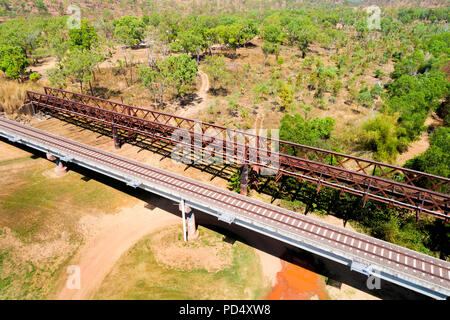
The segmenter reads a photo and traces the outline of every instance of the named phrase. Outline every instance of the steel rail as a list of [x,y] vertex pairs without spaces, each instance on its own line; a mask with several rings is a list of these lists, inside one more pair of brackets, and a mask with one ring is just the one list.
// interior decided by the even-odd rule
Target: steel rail
[[[450,197],[433,191],[382,178],[377,176],[371,176],[326,164],[272,152],[272,155],[278,156],[282,167],[278,172],[314,182],[327,186],[379,201],[432,215],[442,219],[448,219]],[[118,128],[157,138],[172,143],[181,143],[165,136],[157,135],[156,132],[172,132],[178,128],[153,121],[143,119],[133,116],[127,116],[125,121],[122,114],[114,111],[102,109],[74,101],[38,93],[29,93],[33,95],[38,95],[38,99],[32,99],[37,106],[56,110],[63,113],[68,113],[94,121],[101,122],[108,126],[112,125]],[[233,153],[240,148],[245,150],[247,154],[252,152],[256,153],[261,149],[233,143]],[[250,161],[250,157],[244,157],[245,163],[262,166],[271,169],[263,164]],[[130,126],[139,122],[141,130]],[[294,170],[301,170],[308,174],[300,174]],[[224,154],[227,154],[228,145],[226,143]],[[207,140],[214,138],[206,135]],[[189,147],[195,150],[195,146],[189,145]],[[103,119],[98,118],[101,112]],[[234,161],[239,160],[235,156]],[[127,124],[122,126],[121,122]],[[157,127],[164,127],[164,130]],[[76,111],[85,111],[81,113]]]
[[[93,159],[97,162],[129,172],[138,177],[155,180],[162,184],[170,185],[174,189],[182,190],[186,193],[194,193],[200,197],[206,198],[210,201],[219,202],[226,208],[231,208],[239,213],[243,212],[284,226],[294,230],[309,234],[315,238],[319,237],[326,242],[333,242],[338,246],[346,247],[350,251],[361,252],[363,256],[371,256],[387,263],[389,268],[396,265],[410,270],[417,277],[417,273],[439,279],[438,284],[442,285],[444,281],[448,284],[450,280],[450,263],[440,260],[372,238],[356,233],[315,221],[286,210],[246,197],[241,196],[206,184],[158,169],[147,166],[126,158],[109,153],[63,138],[55,136],[34,128],[21,125],[10,121],[0,120],[0,127],[15,131],[32,139],[38,139],[45,143],[84,157]],[[320,233],[321,229],[328,231],[329,235],[325,232]],[[335,232],[338,236],[336,238],[332,237]],[[347,238],[353,240],[347,242]],[[446,272],[448,276],[442,276]],[[416,267],[421,264],[422,268]]]

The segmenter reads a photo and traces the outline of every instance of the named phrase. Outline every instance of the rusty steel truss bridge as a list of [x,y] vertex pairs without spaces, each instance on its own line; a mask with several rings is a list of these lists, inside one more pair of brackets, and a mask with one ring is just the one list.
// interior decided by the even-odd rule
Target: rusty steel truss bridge
[[[309,181],[317,184],[317,193],[324,186],[362,197],[364,206],[369,199],[414,211],[418,218],[423,214],[430,215],[448,222],[450,209],[450,179],[370,160],[263,136],[256,134],[176,116],[95,97],[53,88],[45,87],[45,93],[27,91],[25,104],[31,105],[36,113],[41,112],[69,120],[75,120],[88,126],[100,126],[107,130],[113,138],[117,149],[122,143],[139,138],[147,139],[151,143],[165,143],[173,147],[180,146],[189,149],[195,153],[201,153],[208,161],[218,157],[226,158],[229,163],[243,167],[241,185],[243,193],[247,191],[248,175],[248,167],[252,167],[252,172],[257,174],[265,170],[274,172],[277,183],[282,176],[296,177],[299,181]],[[182,136],[189,138],[188,142],[176,138],[174,134],[181,132]],[[197,145],[191,141],[201,141]],[[276,159],[276,167],[273,160]]]
[[[51,88],[45,88],[45,93],[27,92],[26,102],[35,113],[43,113],[93,129],[99,127],[112,136],[118,149],[124,143],[139,139],[149,140],[151,144],[165,143],[173,151],[180,146],[201,154],[204,160],[212,160],[219,156],[235,166],[242,166],[242,181],[246,191],[249,166],[255,174],[267,170],[274,172],[277,182],[283,175],[317,184],[317,193],[324,186],[363,197],[363,203],[370,199],[414,211],[418,216],[425,214],[448,222],[449,206],[449,179],[347,155],[279,140],[211,124],[89,96]],[[238,225],[348,266],[353,270],[368,276],[377,277],[437,299],[444,299],[450,295],[450,263],[412,250],[322,222],[298,213],[159,169],[16,122],[0,118],[0,138],[44,152],[49,159],[56,158],[58,163],[73,163],[123,182],[132,187],[145,190],[182,204],[183,215],[185,205],[216,217],[225,223]],[[177,132],[189,139],[177,139]]]

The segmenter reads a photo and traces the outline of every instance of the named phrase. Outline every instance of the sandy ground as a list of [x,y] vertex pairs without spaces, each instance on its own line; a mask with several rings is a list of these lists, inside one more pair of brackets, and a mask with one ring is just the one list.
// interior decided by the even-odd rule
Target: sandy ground
[[[426,151],[430,145],[429,141],[430,137],[428,133],[424,132],[421,136],[419,140],[413,142],[409,147],[407,151],[401,154],[397,158],[397,165],[403,166],[406,162],[406,161],[415,157]],[[432,126],[436,128],[442,124],[442,120],[438,118],[434,113],[424,122],[426,127]]]
[[[128,48],[124,50],[122,49],[122,45],[116,45],[114,52],[111,57],[99,64],[99,68],[110,68],[118,65],[119,60],[123,61],[127,60],[127,62],[132,63],[147,63],[149,55],[149,49],[145,48],[132,49]],[[160,58],[159,55],[154,54],[154,57]]]
[[[125,208],[119,213],[114,215],[92,216],[84,216],[80,222],[86,236],[86,242],[69,264],[79,266],[81,275],[81,289],[68,289],[65,283],[66,279],[61,284],[55,299],[72,300],[88,299],[92,298],[106,276],[120,257],[143,237],[158,230],[174,225],[181,224],[181,218],[169,212],[173,210],[169,201],[159,198],[151,202],[156,205],[149,206],[146,202],[142,201],[130,208]],[[277,274],[281,269],[281,263],[279,258],[259,250],[255,250],[261,260],[264,276],[275,286]]]
[[32,155],[29,153],[4,142],[0,141],[0,162],[29,156]]
[[105,277],[112,268],[117,260],[138,241],[146,235],[157,230],[177,223],[181,223],[179,218],[157,207],[150,209],[145,206],[145,202],[141,202],[133,207],[124,209],[119,213],[115,215],[106,215],[99,217],[87,216],[82,219],[81,224],[84,225],[88,235],[84,245],[80,250],[75,258],[71,261],[70,265],[75,265],[80,268],[81,280],[81,289],[68,289],[64,284],[56,299],[90,299]]
[[199,70],[198,74],[200,77],[201,82],[201,86],[197,93],[197,97],[196,101],[199,101],[192,106],[189,106],[176,114],[179,116],[194,119],[200,119],[208,106],[210,105],[211,101],[208,96],[208,93],[210,86],[208,75],[204,72]]
[[277,257],[260,250],[256,249],[255,250],[258,256],[259,256],[262,268],[262,271],[264,275],[270,282],[273,288],[276,285],[277,281],[277,275],[282,269],[282,264],[281,260]]
[[57,59],[53,56],[49,57],[41,58],[39,64],[33,65],[27,68],[27,71],[34,72],[36,72],[40,74],[42,79],[46,79],[47,77],[47,73],[46,75],[47,70],[48,70],[55,67],[56,65]]

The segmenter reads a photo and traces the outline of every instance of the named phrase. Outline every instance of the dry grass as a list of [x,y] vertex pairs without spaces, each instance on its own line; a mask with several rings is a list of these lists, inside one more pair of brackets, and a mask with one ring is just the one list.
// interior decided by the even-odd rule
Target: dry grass
[[53,291],[67,263],[78,249],[84,238],[84,232],[79,223],[79,218],[89,214],[114,213],[132,200],[128,195],[94,180],[83,180],[83,175],[72,171],[60,178],[53,178],[48,173],[53,173],[53,164],[41,158],[35,159],[27,152],[14,148],[7,144],[0,142],[0,203],[0,299],[46,299]]
[[13,80],[10,81],[5,79],[0,78],[0,112],[4,112],[9,115],[16,115],[24,103],[27,90],[39,90],[40,86],[38,83],[33,83],[29,82],[25,83],[18,83],[17,81]]
[[[141,300],[154,299],[164,300],[179,299],[187,300],[194,299],[202,300],[211,299],[261,299],[267,296],[270,290],[270,285],[264,278],[260,260],[252,248],[238,241],[233,244],[225,244],[230,247],[232,258],[232,263],[222,267],[222,270],[208,271],[204,266],[196,264],[191,268],[185,265],[182,269],[177,263],[177,269],[158,260],[159,255],[155,253],[155,247],[161,244],[160,239],[161,233],[167,234],[167,230],[162,230],[145,237],[126,253],[120,259],[106,278],[95,295],[95,299],[137,299]],[[199,226],[200,238],[196,242],[187,244],[184,248],[186,253],[195,254],[199,248],[206,248],[220,252],[224,244],[220,244],[223,240],[223,235]],[[176,246],[183,243],[181,229],[174,230],[173,237],[166,238],[166,246]],[[228,260],[227,256],[220,256],[217,258]]]
[[223,241],[219,234],[215,234],[206,233],[199,241],[186,243],[182,241],[182,228],[179,225],[166,229],[154,236],[152,244],[152,249],[154,253],[155,257],[159,264],[169,269],[184,270],[189,271],[194,270],[203,269],[209,272],[217,272],[231,266],[233,262],[233,248],[231,244]]

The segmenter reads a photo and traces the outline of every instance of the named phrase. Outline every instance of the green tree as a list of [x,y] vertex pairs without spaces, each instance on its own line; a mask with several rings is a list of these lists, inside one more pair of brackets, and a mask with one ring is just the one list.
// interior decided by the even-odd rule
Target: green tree
[[198,71],[198,64],[191,57],[186,54],[182,54],[177,56],[170,56],[163,60],[159,65],[159,69],[162,74],[167,75],[171,85],[176,89],[179,96],[183,96],[186,92],[190,83],[194,80]]
[[26,56],[24,50],[18,46],[12,46],[6,45],[8,46],[0,46],[0,69],[6,74],[8,78],[13,79],[19,79],[17,78],[23,79],[23,75],[26,68],[30,63]]
[[198,27],[196,28],[187,30],[182,32],[178,35],[180,44],[183,48],[186,53],[191,53],[196,56],[198,64],[199,62],[201,52],[205,49],[207,44],[203,35],[204,32],[203,28]]
[[41,12],[47,12],[48,10],[48,8],[47,8],[42,0],[37,0],[35,3],[37,9]]
[[278,94],[281,106],[280,109],[282,111],[292,104],[293,100],[293,94],[289,87],[285,84],[281,87],[281,88]]
[[69,30],[70,42],[73,47],[79,47],[84,49],[89,50],[96,44],[98,43],[98,36],[96,32],[94,27],[90,25],[88,20],[83,19],[79,28],[74,28]]
[[364,38],[367,34],[369,31],[368,24],[367,26],[367,21],[366,17],[361,18],[363,19],[358,20],[355,26],[356,31],[357,31],[359,39],[360,38]]
[[280,26],[276,24],[272,24],[267,26],[263,27],[261,35],[263,40],[272,43],[276,44],[277,43],[283,43],[285,38],[285,34],[282,30]]
[[153,95],[155,106],[157,103],[157,98],[159,94],[159,104],[162,105],[163,103],[163,97],[165,88],[165,84],[164,80],[159,72],[153,68],[141,66],[138,73],[138,77],[142,82],[143,86],[150,90]]
[[274,54],[278,52],[279,52],[278,44],[275,44],[271,42],[264,42],[263,46],[261,48],[263,52],[264,56],[263,66],[264,64],[265,66],[269,54]]
[[66,85],[66,75],[62,66],[60,64],[56,67],[50,69],[46,72],[52,86],[56,86],[60,89],[64,88]]
[[139,44],[145,38],[146,27],[145,23],[140,20],[136,17],[132,16],[125,16],[113,21],[114,31],[114,35],[117,40],[123,44],[129,46],[135,46]]
[[216,88],[216,82],[220,79],[224,79],[228,77],[229,73],[227,72],[225,58],[224,60],[223,56],[219,56],[215,55],[216,56],[208,56],[205,60],[205,70],[206,72],[213,81],[213,90],[217,89]]
[[450,128],[446,127],[440,127],[432,134],[430,141],[430,147],[422,154],[410,160],[408,160],[405,166],[412,169],[448,178],[450,178]]
[[242,35],[244,42],[243,41],[244,46],[254,38],[258,33],[258,26],[255,20],[250,19],[242,22],[242,30],[241,28]]
[[68,77],[79,83],[80,87],[80,91],[83,92],[83,84],[88,83],[91,90],[91,94],[93,94],[92,89],[92,84],[94,68],[98,65],[102,58],[100,54],[96,52],[91,50],[91,51],[78,48],[73,48],[69,53],[66,58],[62,63],[63,74]]
[[291,115],[287,114],[280,120],[280,139],[306,145],[320,147],[328,146],[327,140],[329,139],[334,128],[335,123],[334,119],[330,117],[322,118],[313,118],[307,122],[300,114]]
[[317,33],[317,29],[309,19],[305,18],[300,20],[295,19],[290,22],[287,26],[287,30],[289,35],[288,37],[291,44],[296,44],[302,52],[302,58],[305,58],[308,51],[309,45],[315,37]]
[[425,57],[422,51],[415,51],[414,53],[401,60],[400,62],[396,63],[394,67],[394,71],[390,74],[391,78],[396,79],[403,75],[407,75],[416,76],[421,68],[425,65]]
[[398,116],[391,116],[384,114],[378,114],[377,116],[367,121],[363,126],[364,133],[361,137],[362,143],[370,150],[374,151],[374,158],[379,161],[387,161],[391,162],[395,160],[398,153],[399,144],[397,124]]
[[246,36],[244,26],[240,24],[235,24],[231,25],[223,25],[216,28],[215,31],[218,36],[224,44],[233,49],[234,53],[234,56],[236,56],[237,48],[244,44],[246,41]]
[[359,103],[366,107],[370,107],[373,103],[373,98],[371,93],[367,87],[362,87],[364,88],[361,88],[358,94],[357,99]]

